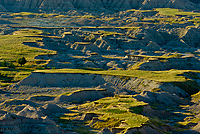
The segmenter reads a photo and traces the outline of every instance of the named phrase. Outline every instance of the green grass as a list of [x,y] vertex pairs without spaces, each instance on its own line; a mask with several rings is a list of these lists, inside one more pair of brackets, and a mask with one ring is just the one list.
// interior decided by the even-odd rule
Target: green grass
[[186,126],[190,124],[191,123],[197,124],[200,120],[199,118],[190,117],[186,117],[184,120],[184,121],[177,122],[175,125],[180,126]]
[[101,30],[99,32],[103,34],[104,36],[115,35],[124,35],[121,33],[113,32],[109,31],[105,31]]
[[179,9],[165,8],[156,8],[155,11],[158,11],[160,14],[170,16],[181,15],[196,16],[200,16],[200,13],[196,13],[183,11]]
[[[98,119],[101,119],[89,127],[92,127],[97,129],[101,129],[106,127],[113,128],[121,128],[122,130],[126,130],[129,128],[140,127],[144,124],[147,124],[149,120],[148,118],[142,115],[143,107],[145,105],[148,103],[140,102],[135,99],[130,95],[118,95],[114,97],[108,97],[92,102],[86,103],[69,109],[73,110],[73,108],[76,112],[77,113],[61,116],[62,121],[63,120],[67,120],[68,122],[73,120],[84,113],[94,113],[99,115]],[[121,122],[127,124],[124,126],[120,126]],[[87,122],[90,123],[90,121]]]
[[[57,53],[55,51],[47,50],[39,48],[31,47],[23,44],[23,42],[34,42],[37,40],[42,40],[42,38],[38,38],[38,34],[39,35],[43,32],[39,30],[21,30],[19,31],[15,31],[13,35],[0,35],[0,67],[1,65],[1,61],[2,63],[5,59],[8,64],[10,64],[12,62],[15,66],[15,68],[7,68],[9,67],[3,68],[1,66],[0,71],[0,85],[5,86],[9,85],[20,80],[21,80],[29,75],[30,75],[31,71],[32,71],[37,68],[32,67],[34,66],[32,65],[38,65],[34,62],[36,61],[34,58],[39,55],[48,54],[53,54]],[[22,67],[17,63],[17,60],[22,57],[25,57],[28,62]]]
[[152,10],[140,10],[132,9],[128,9],[130,10],[126,10],[126,12],[152,12]]
[[[52,53],[56,53],[53,51],[48,50],[32,47],[25,45],[23,45],[23,42],[33,42],[37,40],[42,40],[42,38],[37,38],[33,36],[37,36],[42,33],[42,31],[36,30],[22,30],[20,31],[16,31],[15,30],[14,35],[0,35],[0,60],[13,61],[15,61],[23,56],[29,61],[33,61],[35,57],[35,56],[43,54]],[[33,37],[30,37],[31,36]]]
[[90,74],[98,74],[107,75],[124,76],[133,77],[137,77],[145,79],[154,80],[160,82],[184,82],[186,81],[185,76],[181,76],[186,72],[198,72],[200,71],[182,70],[177,70],[173,69],[168,71],[152,71],[134,70],[113,70],[95,71],[91,70],[75,69],[56,69],[52,70],[38,70],[34,72],[47,73],[73,73]]
[[11,84],[19,81],[30,75],[33,70],[29,69],[21,69],[21,67],[16,67],[15,69],[11,68],[5,67],[4,68],[0,67],[0,85],[3,86],[7,86]]
[[39,13],[25,12],[21,12],[19,13],[10,13],[10,15],[16,18],[19,16],[25,18],[26,18],[31,15],[35,18],[50,18],[54,16],[58,17],[60,15],[56,14],[51,14]]
[[114,28],[126,29],[130,30],[139,29],[141,27],[130,27],[126,26],[128,27],[122,26],[124,27],[116,27]]

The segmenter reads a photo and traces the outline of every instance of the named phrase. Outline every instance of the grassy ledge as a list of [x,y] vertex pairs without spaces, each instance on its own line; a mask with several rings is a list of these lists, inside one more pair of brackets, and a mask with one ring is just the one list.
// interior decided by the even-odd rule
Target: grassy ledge
[[65,73],[84,74],[95,74],[104,75],[119,76],[126,77],[131,78],[129,77],[134,77],[151,80],[159,82],[168,82],[173,84],[174,85],[179,87],[184,90],[190,95],[197,93],[200,89],[200,88],[196,82],[196,81],[193,80],[186,77],[186,76],[183,74],[192,72],[195,73],[199,73],[199,71],[191,70],[176,70],[172,69],[167,71],[152,71],[134,70],[108,70],[100,71],[77,69],[55,69],[51,70],[38,70],[33,72],[40,73]]
[[91,70],[75,69],[54,69],[50,70],[37,70],[33,72],[40,73],[72,73],[93,74],[107,75],[120,76],[135,77],[152,80],[160,82],[184,82],[188,80],[183,74],[186,72],[198,72],[200,71],[186,70],[176,70],[162,71],[152,71],[134,70],[114,70],[96,71]]

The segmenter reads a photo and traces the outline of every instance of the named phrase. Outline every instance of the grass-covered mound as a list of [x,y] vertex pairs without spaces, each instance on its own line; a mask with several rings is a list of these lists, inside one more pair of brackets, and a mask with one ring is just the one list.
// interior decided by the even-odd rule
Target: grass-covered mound
[[59,121],[61,122],[59,123],[74,124],[78,124],[78,120],[76,119],[85,120],[83,118],[85,114],[92,113],[90,114],[98,115],[98,119],[96,122],[93,120],[88,120],[84,122],[82,122],[83,124],[81,125],[88,125],[92,128],[95,129],[99,129],[107,127],[112,128],[118,128],[124,131],[125,131],[130,128],[140,127],[143,125],[148,123],[149,119],[149,118],[142,115],[143,107],[143,106],[147,105],[147,103],[141,102],[138,101],[131,96],[124,95],[122,96],[108,97],[95,101],[87,103],[74,107],[68,108],[75,112],[72,114],[73,113],[66,114],[60,117]]

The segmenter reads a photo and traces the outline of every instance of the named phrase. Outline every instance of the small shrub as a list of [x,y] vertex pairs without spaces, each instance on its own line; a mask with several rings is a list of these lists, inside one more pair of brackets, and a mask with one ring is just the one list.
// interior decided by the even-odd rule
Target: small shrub
[[17,61],[21,66],[25,64],[27,62],[25,58],[26,57],[21,57],[23,58],[18,59],[18,61]]
[[2,67],[7,67],[7,63],[5,59],[2,63]]

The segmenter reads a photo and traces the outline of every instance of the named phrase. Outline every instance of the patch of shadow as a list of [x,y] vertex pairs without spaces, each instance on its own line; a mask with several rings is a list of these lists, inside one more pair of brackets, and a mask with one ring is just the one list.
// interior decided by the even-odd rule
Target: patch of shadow
[[200,88],[197,82],[196,81],[188,80],[187,81],[181,82],[171,82],[172,84],[179,87],[185,91],[190,95],[194,94],[200,91]]
[[17,24],[19,23],[14,23],[9,21],[0,19],[0,24]]
[[143,110],[143,106],[138,106],[134,107],[131,107],[129,108],[130,112],[138,114],[142,114]]

